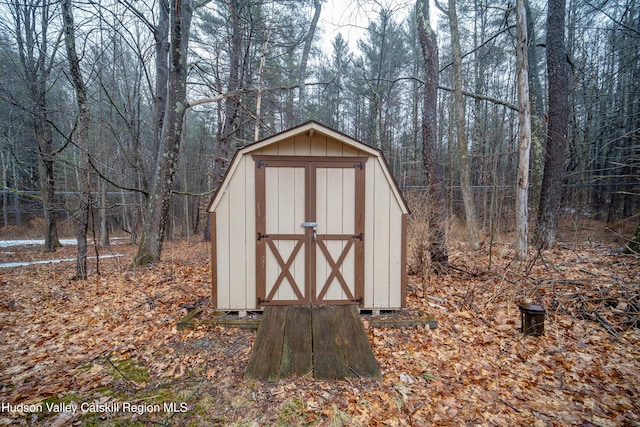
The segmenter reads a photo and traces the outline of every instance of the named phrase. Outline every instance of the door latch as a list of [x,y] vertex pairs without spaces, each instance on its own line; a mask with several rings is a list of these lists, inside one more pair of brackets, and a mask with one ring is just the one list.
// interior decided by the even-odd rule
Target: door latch
[[317,241],[317,234],[316,236],[317,228],[317,222],[303,222],[302,224],[301,222],[301,227],[307,228],[311,228],[313,231],[313,237],[314,241]]
[[314,232],[317,231],[317,222],[303,222],[301,225],[301,227],[310,228],[312,228]]

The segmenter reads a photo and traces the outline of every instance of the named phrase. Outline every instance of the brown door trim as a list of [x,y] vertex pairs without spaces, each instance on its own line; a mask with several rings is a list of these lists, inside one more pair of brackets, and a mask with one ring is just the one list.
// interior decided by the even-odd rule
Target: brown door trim
[[[263,305],[304,304],[364,304],[364,252],[365,164],[368,157],[333,157],[252,155],[256,167],[255,180],[257,246],[256,247],[256,286],[257,308]],[[333,234],[318,235],[310,228],[306,228],[304,234],[271,235],[266,228],[266,194],[265,171],[267,167],[290,167],[305,168],[305,221],[316,222],[316,172],[318,168],[355,168],[355,201],[354,234],[337,235]],[[267,246],[273,254],[282,270],[270,291],[266,296],[266,264]],[[303,245],[305,253],[305,284],[296,283],[289,269]],[[354,289],[353,294],[340,271],[340,268],[352,247],[354,247]],[[319,247],[331,270],[326,283],[316,284],[316,258]],[[293,300],[272,300],[279,286],[285,279],[289,281],[297,298]],[[285,263],[273,240],[297,240],[295,247]],[[332,257],[325,244],[326,240],[343,240],[348,242],[337,260]],[[338,281],[347,299],[343,300],[325,300],[326,293],[334,280]]]

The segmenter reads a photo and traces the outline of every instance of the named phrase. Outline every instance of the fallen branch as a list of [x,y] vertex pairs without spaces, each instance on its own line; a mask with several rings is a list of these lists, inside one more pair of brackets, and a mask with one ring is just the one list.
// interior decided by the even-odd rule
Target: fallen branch
[[457,267],[451,264],[449,264],[449,268],[451,268],[451,269],[465,273],[471,276],[472,277],[477,277],[480,275],[477,273],[471,272],[467,270],[460,267]]
[[151,296],[145,293],[146,299],[146,300],[138,304],[135,308],[139,308],[146,304],[148,304],[150,309],[155,307],[155,301],[157,300],[169,292],[167,291],[160,293],[153,296]]
[[[165,295],[170,289],[160,293],[153,296],[149,294],[145,291],[139,287],[135,287],[140,291],[145,294],[146,300],[140,303],[135,307],[136,309],[142,307],[144,304],[148,304],[151,309],[155,306],[155,301]],[[172,273],[171,275],[165,278],[158,281],[151,286],[154,288],[159,285],[172,281],[174,278]]]
[[522,413],[522,411],[517,408],[503,399],[501,398],[500,397],[499,401],[510,408],[518,413]]
[[598,311],[594,310],[593,310],[592,314],[593,313],[597,320],[607,331],[609,333],[615,337],[620,338],[619,334],[614,328]]

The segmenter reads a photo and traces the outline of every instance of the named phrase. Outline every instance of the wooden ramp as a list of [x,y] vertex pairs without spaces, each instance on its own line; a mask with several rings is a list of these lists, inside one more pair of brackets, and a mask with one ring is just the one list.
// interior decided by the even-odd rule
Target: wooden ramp
[[312,374],[314,378],[326,380],[353,377],[380,377],[381,373],[374,356],[361,320],[355,305],[341,305],[339,306],[269,306],[265,308],[245,373],[245,378],[270,381],[291,376],[301,376]]

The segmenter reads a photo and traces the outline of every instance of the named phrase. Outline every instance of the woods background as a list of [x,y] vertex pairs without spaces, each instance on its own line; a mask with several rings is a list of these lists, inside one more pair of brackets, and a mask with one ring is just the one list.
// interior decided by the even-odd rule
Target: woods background
[[[405,196],[421,195],[428,185],[423,146],[425,84],[435,76],[426,74],[416,7],[385,7],[364,2],[352,5],[354,11],[368,9],[376,12],[353,49],[341,34],[325,43],[327,5],[321,0],[278,1],[240,0],[73,1],[7,0],[0,4],[0,175],[3,236],[17,235],[29,228],[46,236],[46,249],[55,250],[59,235],[81,235],[75,224],[85,222],[90,238],[108,245],[108,235],[127,233],[132,243],[149,246],[138,252],[138,261],[152,261],[160,256],[163,237],[188,236],[203,232],[207,225],[205,207],[237,148],[311,119],[316,120],[382,150]],[[575,219],[587,216],[613,224],[625,218],[637,224],[640,201],[640,5],[632,0],[529,1],[526,5],[528,76],[531,111],[531,134],[528,205],[531,219],[538,217],[546,158],[560,159],[560,186],[546,186],[561,190],[561,213]],[[439,159],[450,218],[467,219],[466,238],[476,248],[486,234],[514,231],[519,126],[516,71],[516,10],[494,0],[451,0],[430,11],[438,43],[436,151]],[[566,96],[566,146],[555,152],[548,151],[547,126],[558,115],[549,106],[554,95]],[[566,71],[566,92],[551,89],[549,61],[559,61]],[[564,39],[553,58],[549,41]],[[563,21],[551,20],[553,8],[563,12]]]

